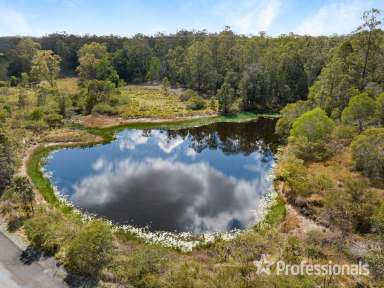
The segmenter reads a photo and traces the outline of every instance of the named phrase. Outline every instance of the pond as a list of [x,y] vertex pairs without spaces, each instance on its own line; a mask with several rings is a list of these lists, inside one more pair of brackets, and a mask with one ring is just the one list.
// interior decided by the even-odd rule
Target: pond
[[264,118],[244,123],[217,123],[199,127],[174,130],[154,129],[128,129],[117,134],[116,139],[107,144],[84,148],[73,148],[58,150],[48,158],[44,168],[51,180],[62,196],[82,211],[100,216],[120,225],[131,225],[135,227],[145,227],[152,231],[190,232],[196,234],[211,232],[225,232],[249,227],[258,220],[261,201],[272,188],[271,171],[275,161],[274,155],[277,139],[274,130],[276,120]]

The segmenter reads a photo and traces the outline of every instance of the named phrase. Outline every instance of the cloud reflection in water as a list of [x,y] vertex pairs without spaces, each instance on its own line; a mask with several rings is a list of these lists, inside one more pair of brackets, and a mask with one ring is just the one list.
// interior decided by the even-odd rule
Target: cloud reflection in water
[[77,206],[83,207],[90,212],[100,214],[123,223],[126,219],[120,216],[128,214],[131,219],[135,219],[134,224],[140,226],[144,226],[150,223],[159,230],[174,231],[190,231],[196,233],[208,231],[226,231],[247,226],[255,220],[252,212],[263,192],[271,186],[269,179],[260,179],[252,181],[240,180],[226,176],[205,163],[189,164],[168,161],[160,159],[147,159],[141,162],[126,160],[113,164],[104,162],[104,168],[97,174],[84,179],[75,186],[75,191],[71,200]]
[[143,129],[129,129],[118,134],[116,140],[104,145],[99,145],[85,149],[79,148],[60,150],[49,159],[45,168],[52,173],[55,184],[64,196],[77,207],[109,219],[118,224],[129,224],[139,227],[150,226],[150,230],[183,231],[198,233],[226,231],[234,229],[247,227],[255,221],[255,213],[258,209],[259,201],[271,187],[271,180],[267,177],[274,162],[273,154],[274,136],[274,121],[260,119],[254,122],[244,123],[219,123],[205,126],[175,130]]

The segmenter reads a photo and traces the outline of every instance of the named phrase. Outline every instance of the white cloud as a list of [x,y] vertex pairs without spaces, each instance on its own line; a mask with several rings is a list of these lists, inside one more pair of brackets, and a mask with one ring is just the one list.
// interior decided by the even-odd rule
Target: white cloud
[[293,31],[298,34],[305,34],[317,36],[320,35],[343,34],[347,34],[353,31],[361,22],[360,18],[363,12],[375,6],[374,1],[343,0],[345,1],[336,1],[322,7],[313,14],[305,18]]
[[267,30],[270,28],[281,11],[282,4],[282,0],[264,0],[260,1],[250,0],[245,1],[226,1],[224,2],[216,8],[214,13],[224,18],[225,24],[230,26],[237,32],[248,34],[257,34],[258,32]]
[[30,28],[27,20],[24,14],[15,10],[2,7],[0,7],[0,35],[6,36],[13,35],[26,35],[30,32]]
[[126,150],[124,149],[133,150],[135,149],[137,145],[146,144],[148,140],[148,136],[147,138],[140,130],[132,130],[130,131],[122,134],[118,136],[118,144],[121,151]]

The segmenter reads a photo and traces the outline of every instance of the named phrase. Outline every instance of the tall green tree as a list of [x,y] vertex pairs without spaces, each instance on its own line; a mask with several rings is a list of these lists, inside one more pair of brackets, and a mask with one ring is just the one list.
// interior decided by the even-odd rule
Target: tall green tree
[[377,119],[377,105],[375,101],[366,93],[362,93],[358,95],[351,98],[347,107],[343,110],[342,115],[342,121],[347,124],[356,124],[360,132],[364,130],[369,123]]
[[380,40],[382,39],[382,35],[379,30],[380,26],[382,24],[380,20],[381,14],[380,10],[376,9],[372,9],[364,12],[362,18],[363,22],[364,23],[357,28],[355,33],[358,33],[359,39],[361,42],[363,49],[363,64],[361,76],[361,81],[360,88],[363,88],[365,85],[367,80],[368,66],[370,59],[370,57],[380,49]]
[[212,55],[210,50],[206,42],[197,40],[187,49],[186,61],[188,72],[189,86],[196,89],[200,92],[205,92],[211,89],[216,87],[217,72],[214,68],[212,61]]
[[107,80],[117,84],[119,78],[117,73],[114,68],[111,61],[111,55],[108,53],[106,45],[94,42],[89,44],[85,44],[78,52],[79,61],[80,65],[76,69],[78,73],[81,82],[88,80]]
[[180,46],[175,47],[177,48],[171,49],[169,50],[167,55],[166,57],[167,59],[168,73],[170,81],[174,84],[178,83],[184,85],[186,84],[186,68],[185,59],[186,57],[184,48]]
[[230,111],[230,109],[234,99],[234,90],[229,83],[226,82],[225,81],[218,92],[217,96],[219,101],[219,111],[223,113],[229,113]]
[[355,167],[363,173],[363,174],[372,178],[380,179],[380,180],[384,179],[384,157],[383,153],[384,145],[384,128],[370,128],[365,131],[354,139],[351,146],[352,157],[355,163]]
[[150,59],[149,66],[146,78],[151,82],[160,80],[161,64],[160,60],[158,57],[154,56]]
[[8,76],[13,76],[20,77],[23,72],[29,73],[31,68],[32,60],[37,52],[41,47],[38,43],[34,41],[30,38],[20,38],[18,43],[15,48],[10,51],[9,56]]
[[304,160],[321,160],[329,156],[331,151],[328,148],[328,144],[332,133],[335,127],[334,121],[328,117],[326,113],[320,108],[318,107],[314,109],[304,113],[293,122],[288,140],[296,156]]
[[31,75],[34,80],[40,82],[43,80],[47,81],[51,87],[55,87],[55,81],[58,76],[60,72],[60,62],[61,60],[59,56],[54,54],[51,50],[39,50],[35,55],[32,60]]
[[242,97],[243,107],[244,110],[262,109],[267,107],[268,103],[267,82],[266,76],[262,66],[258,64],[251,64],[242,74],[241,79],[239,84],[240,96]]
[[12,185],[12,190],[16,197],[18,197],[22,203],[23,207],[24,210],[33,212],[33,202],[35,198],[35,196],[32,185],[28,178],[23,176],[18,176],[14,178]]

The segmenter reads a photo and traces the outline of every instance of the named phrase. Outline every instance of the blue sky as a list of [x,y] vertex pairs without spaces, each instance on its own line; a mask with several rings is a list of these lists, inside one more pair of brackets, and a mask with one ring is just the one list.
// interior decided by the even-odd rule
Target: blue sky
[[41,0],[0,0],[0,36],[9,35],[27,35],[38,36],[55,32],[64,32],[78,34],[86,34],[131,36],[137,33],[142,33],[151,35],[157,32],[172,33],[182,29],[197,30],[206,29],[211,32],[221,31],[225,26],[229,26],[236,32],[246,34],[257,34],[262,30],[273,36],[285,33],[294,32],[300,34],[320,35],[341,34],[349,33],[359,25],[362,12],[373,7],[384,10],[384,0],[178,0]]

